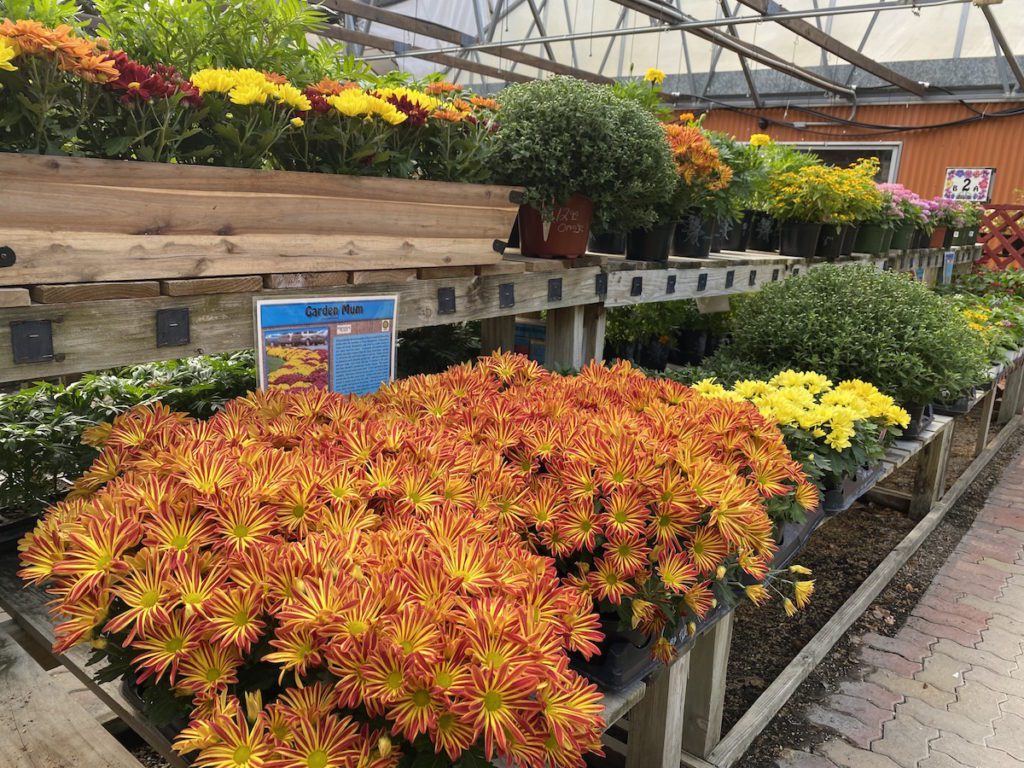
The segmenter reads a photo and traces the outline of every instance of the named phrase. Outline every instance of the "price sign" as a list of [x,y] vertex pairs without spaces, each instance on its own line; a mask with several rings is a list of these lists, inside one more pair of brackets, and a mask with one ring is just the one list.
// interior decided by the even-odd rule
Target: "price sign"
[[992,188],[996,168],[947,168],[943,192],[943,199],[964,200],[976,202],[990,202]]

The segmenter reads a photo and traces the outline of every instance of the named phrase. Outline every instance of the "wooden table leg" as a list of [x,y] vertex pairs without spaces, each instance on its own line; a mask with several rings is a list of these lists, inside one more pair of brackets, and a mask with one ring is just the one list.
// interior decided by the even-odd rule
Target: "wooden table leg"
[[698,638],[690,652],[690,671],[687,685],[683,724],[682,748],[686,752],[699,757],[706,757],[720,743],[728,663],[730,653],[734,612],[730,613],[705,634]]
[[1018,366],[1006,376],[1002,400],[997,417],[997,424],[1004,425],[1020,412],[1021,404],[1021,390],[1024,383],[1024,366]]
[[949,424],[942,430],[942,434],[937,436],[925,446],[920,455],[918,467],[915,476],[908,514],[912,520],[920,520],[928,513],[935,502],[941,496],[942,490],[940,484],[945,472],[945,465],[948,459],[952,433]]
[[979,419],[974,455],[975,458],[982,453],[987,445],[996,395],[996,385],[994,381],[988,392],[980,403]]
[[512,315],[500,317],[481,319],[480,339],[481,343],[481,354],[486,355],[496,351],[510,352],[514,349],[516,317]]
[[626,762],[626,768],[679,768],[683,727],[683,711],[691,656],[687,654],[676,660],[670,667],[661,670],[653,680],[648,683],[645,696],[629,713],[629,735]]
[[577,305],[568,307],[547,310],[545,345],[545,367],[555,371],[563,369],[580,369],[584,361],[584,305]]

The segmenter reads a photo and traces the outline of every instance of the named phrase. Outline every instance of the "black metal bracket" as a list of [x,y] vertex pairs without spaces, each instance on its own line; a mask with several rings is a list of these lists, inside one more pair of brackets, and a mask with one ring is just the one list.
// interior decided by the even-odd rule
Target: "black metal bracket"
[[608,289],[608,273],[602,272],[595,275],[595,291],[598,296],[606,296]]
[[455,287],[443,287],[438,289],[437,293],[438,309],[438,314],[441,315],[455,314],[457,310],[456,307]]
[[552,278],[548,279],[547,296],[549,302],[557,302],[562,300],[563,292],[563,283],[562,278]]
[[510,203],[517,204],[521,204],[524,202],[525,196],[523,192],[518,190],[512,190],[509,194],[508,198]]
[[643,278],[640,276],[636,276],[632,278],[631,283],[630,296],[641,296],[643,289]]
[[503,255],[507,247],[507,242],[496,239],[492,241],[492,247],[493,251]]
[[749,274],[748,281],[748,286],[755,286],[757,279],[757,270],[751,270]]
[[169,308],[156,310],[156,347],[179,346],[189,345],[190,341],[190,308]]
[[674,294],[676,291],[677,279],[677,275],[668,275],[666,282],[666,294]]
[[735,275],[735,270],[728,270],[726,274],[725,283],[725,288],[729,288],[733,287]]
[[499,286],[499,308],[510,308],[515,306],[515,283],[501,283]]
[[14,265],[16,261],[16,255],[14,250],[8,246],[2,246],[0,249],[0,268],[10,267]]
[[14,360],[15,364],[23,364],[45,362],[50,362],[56,359],[53,349],[52,326],[52,320],[39,320],[35,321],[10,321],[11,342]]
[[708,277],[707,273],[702,273],[698,275],[697,287],[697,291],[700,292],[705,291],[707,287]]
[[794,267],[792,272],[793,276],[795,276],[799,275],[800,269],[799,267]]
[[778,281],[779,277],[780,271],[777,267],[772,270],[772,282],[774,282]]

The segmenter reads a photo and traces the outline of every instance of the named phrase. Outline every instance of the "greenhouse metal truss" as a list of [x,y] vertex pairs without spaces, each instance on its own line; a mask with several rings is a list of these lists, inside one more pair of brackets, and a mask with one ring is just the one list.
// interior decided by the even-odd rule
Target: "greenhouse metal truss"
[[[1019,99],[1024,93],[1024,71],[992,7],[1002,0],[789,0],[802,7],[796,11],[773,0],[451,0],[318,0],[333,22],[321,34],[345,43],[348,51],[380,66],[408,67],[413,60],[426,61],[453,77],[484,91],[550,74],[569,75],[604,84],[629,76],[624,46],[654,42],[659,51],[670,35],[679,67],[669,67],[663,96],[681,108],[704,108],[718,104],[730,106],[783,106],[792,103],[851,104],[962,100],[1003,101]],[[943,6],[959,6],[959,23],[945,24],[939,33],[953,42],[950,57],[880,63],[865,50],[879,34],[897,35],[907,19]],[[970,21],[976,38],[980,17],[992,44],[984,56],[964,52]],[[821,60],[811,65],[784,54],[791,38],[794,52],[800,40],[817,47]],[[856,16],[859,20],[857,39],[844,39],[830,32],[834,19]],[[772,26],[772,45],[755,43],[758,30]],[[615,20],[605,26],[595,25],[595,18]],[[692,15],[699,5],[703,18]],[[722,66],[727,56],[732,66]]]

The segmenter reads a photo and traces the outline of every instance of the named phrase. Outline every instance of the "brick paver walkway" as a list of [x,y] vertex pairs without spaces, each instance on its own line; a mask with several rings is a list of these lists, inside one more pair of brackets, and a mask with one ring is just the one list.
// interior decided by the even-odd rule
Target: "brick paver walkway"
[[834,737],[803,751],[785,750],[777,765],[781,768],[1024,768],[1024,452],[1009,464],[973,526],[947,561],[899,633],[891,638],[869,633],[862,637],[861,662],[854,679],[846,682],[824,702],[806,709],[806,719],[832,732]]

